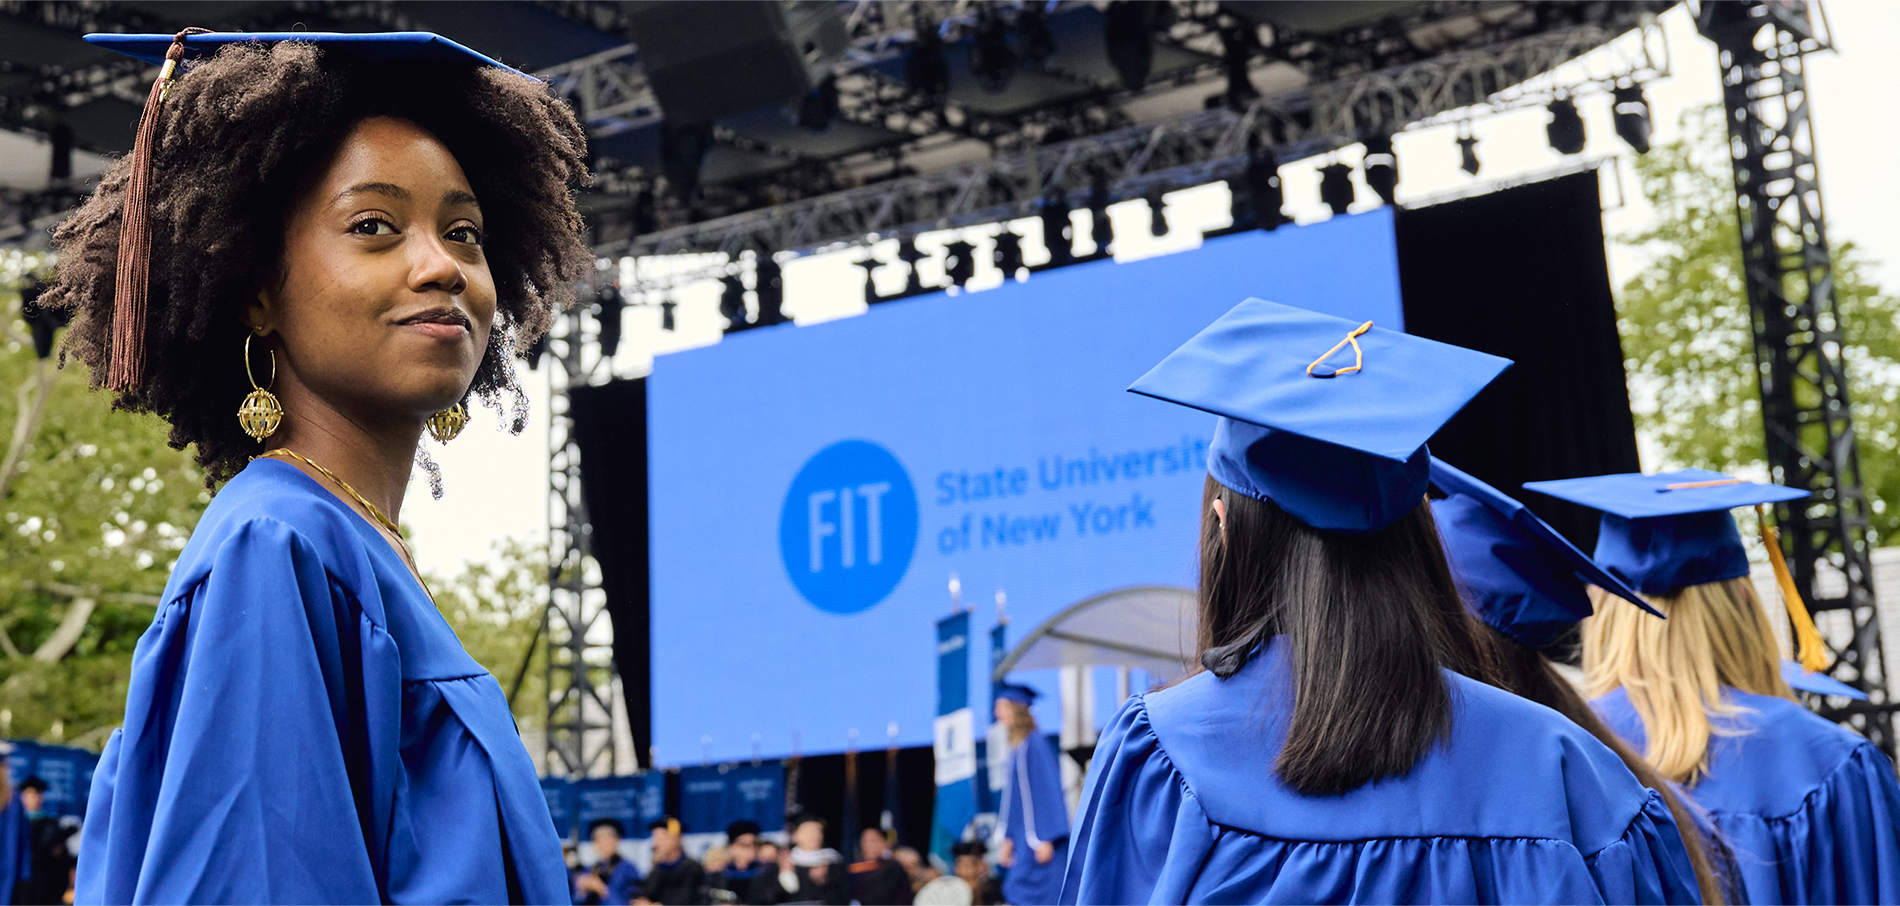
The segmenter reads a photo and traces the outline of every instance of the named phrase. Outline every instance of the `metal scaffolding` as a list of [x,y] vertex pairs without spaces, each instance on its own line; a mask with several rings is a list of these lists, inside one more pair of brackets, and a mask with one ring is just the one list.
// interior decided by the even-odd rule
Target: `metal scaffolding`
[[1832,260],[1826,236],[1805,77],[1804,55],[1822,47],[1810,22],[1808,3],[1796,2],[1703,3],[1697,26],[1718,48],[1732,152],[1746,291],[1753,329],[1769,467],[1778,483],[1814,492],[1810,501],[1776,508],[1795,583],[1812,610],[1835,658],[1830,673],[1870,694],[1869,702],[1817,706],[1822,715],[1854,728],[1891,755],[1896,750],[1867,535],[1868,502],[1862,490],[1839,313],[1833,291]]

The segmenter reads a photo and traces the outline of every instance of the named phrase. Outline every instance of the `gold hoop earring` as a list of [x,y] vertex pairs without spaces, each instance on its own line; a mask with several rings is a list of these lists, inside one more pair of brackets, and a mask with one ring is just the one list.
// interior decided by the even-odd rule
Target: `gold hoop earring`
[[460,402],[448,408],[434,413],[426,422],[427,428],[431,436],[439,443],[445,444],[459,435],[465,427],[468,419],[466,409]]
[[[249,349],[252,334],[247,334],[244,345],[244,358],[246,375],[254,389],[243,401],[237,413],[242,430],[255,440],[261,441],[273,434],[280,425],[284,411],[279,400],[267,389],[258,386],[252,373]],[[267,350],[271,363],[270,384],[274,386],[275,369],[274,352]]]

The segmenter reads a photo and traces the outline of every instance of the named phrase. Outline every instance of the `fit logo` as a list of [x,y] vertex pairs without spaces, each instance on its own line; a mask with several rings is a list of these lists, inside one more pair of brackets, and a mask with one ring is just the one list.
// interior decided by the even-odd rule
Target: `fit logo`
[[870,608],[888,596],[905,574],[914,551],[918,528],[918,507],[913,487],[902,465],[885,448],[867,441],[849,439],[825,448],[809,460],[792,481],[781,511],[780,538],[782,558],[792,583],[810,603],[831,613],[850,614]]

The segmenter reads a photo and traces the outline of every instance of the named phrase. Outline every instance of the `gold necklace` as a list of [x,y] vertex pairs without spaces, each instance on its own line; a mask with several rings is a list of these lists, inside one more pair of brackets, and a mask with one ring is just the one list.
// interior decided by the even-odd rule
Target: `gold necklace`
[[303,455],[288,448],[279,448],[261,453],[260,457],[270,457],[287,456],[314,469],[340,488],[354,501],[368,511],[376,523],[386,530],[401,548],[405,556],[413,566],[414,557],[395,523],[377,507],[370,502],[345,481],[326,468]]

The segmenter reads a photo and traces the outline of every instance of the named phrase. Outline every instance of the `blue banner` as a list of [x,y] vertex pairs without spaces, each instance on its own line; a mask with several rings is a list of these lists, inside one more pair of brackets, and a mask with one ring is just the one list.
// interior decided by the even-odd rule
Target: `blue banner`
[[950,863],[950,847],[959,840],[976,811],[976,755],[975,717],[969,703],[970,619],[968,611],[940,620],[937,625],[938,684],[934,742],[935,778],[938,791],[930,847],[933,854]]
[[572,784],[563,778],[542,778],[540,782],[557,834],[564,839],[572,837],[578,830],[575,825],[575,798]]
[[643,839],[648,836],[648,823],[665,816],[665,772],[650,771],[639,775],[586,779],[570,783],[575,827],[584,838],[590,825],[597,820],[609,818],[619,821],[625,829],[624,837],[628,839]]
[[59,815],[71,815],[83,817],[98,756],[80,749],[46,745],[28,741],[13,741],[7,759],[9,773],[15,788],[29,777],[37,777],[47,783],[44,810]]
[[678,817],[687,833],[722,833],[727,825],[741,819],[754,820],[764,832],[778,831],[784,828],[785,774],[783,763],[775,760],[756,765],[726,765],[681,768],[679,772],[680,794]]

